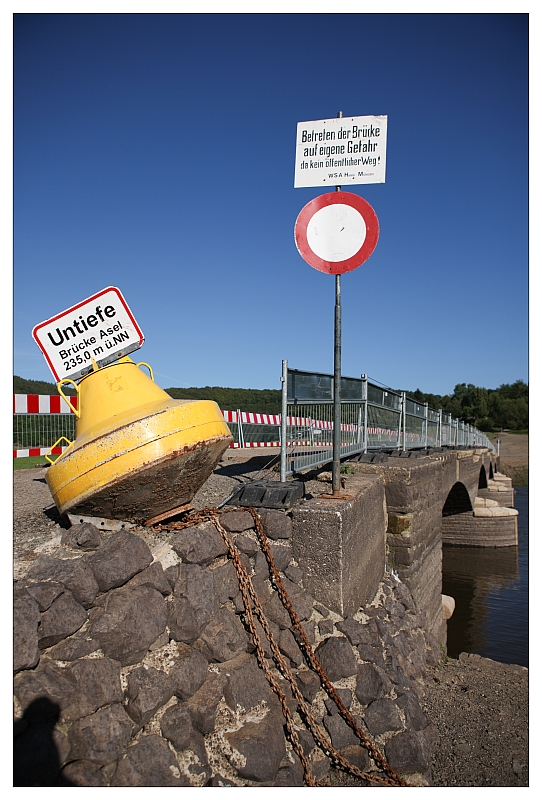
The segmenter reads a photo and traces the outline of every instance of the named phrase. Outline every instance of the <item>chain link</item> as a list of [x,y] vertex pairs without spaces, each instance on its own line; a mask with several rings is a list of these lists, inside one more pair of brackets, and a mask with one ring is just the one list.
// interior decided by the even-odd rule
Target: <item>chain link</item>
[[336,704],[340,714],[356,735],[373,760],[388,777],[363,771],[351,764],[330,743],[312,715],[291,671],[274,638],[259,599],[246,569],[241,560],[239,551],[219,521],[223,511],[216,508],[206,508],[199,511],[189,512],[182,521],[154,526],[160,530],[181,530],[208,521],[212,522],[224,540],[236,571],[245,610],[244,618],[254,641],[258,662],[272,689],[279,699],[291,743],[302,764],[305,783],[309,786],[318,786],[310,767],[297,733],[287,699],[276,678],[271,671],[255,626],[254,611],[268,641],[275,664],[288,682],[312,736],[319,747],[336,766],[360,779],[380,785],[395,786],[404,786],[408,785],[392,768],[384,757],[362,731],[334,688],[313,651],[285,589],[273,559],[260,517],[253,508],[234,509],[251,512],[262,549],[266,557],[272,578],[282,603],[288,612],[298,637],[298,641],[310,665],[318,675],[326,692]]

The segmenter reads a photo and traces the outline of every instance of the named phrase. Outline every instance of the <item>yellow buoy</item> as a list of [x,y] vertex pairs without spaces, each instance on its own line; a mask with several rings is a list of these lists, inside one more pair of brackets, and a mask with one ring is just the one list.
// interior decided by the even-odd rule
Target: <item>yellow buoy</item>
[[[187,504],[207,479],[233,439],[217,404],[212,401],[175,400],[154,383],[151,368],[143,362],[136,364],[127,356],[104,368],[96,367],[77,384],[69,378],[59,382],[58,390],[77,416],[76,438],[47,471],[46,480],[60,513],[72,513],[138,522],[145,521]],[[77,409],[61,389],[67,383],[74,385],[78,396]],[[148,367],[151,378],[139,369],[141,365]]]

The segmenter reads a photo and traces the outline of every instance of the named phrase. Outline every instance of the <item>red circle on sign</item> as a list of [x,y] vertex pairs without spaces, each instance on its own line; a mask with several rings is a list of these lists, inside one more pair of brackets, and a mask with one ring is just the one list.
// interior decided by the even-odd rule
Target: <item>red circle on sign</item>
[[[304,206],[297,218],[294,230],[296,245],[301,256],[312,267],[320,271],[331,274],[341,274],[354,270],[366,261],[374,251],[379,237],[379,223],[375,212],[371,205],[363,198],[355,194],[347,192],[332,192],[317,197]],[[341,261],[333,261],[325,260],[314,251],[309,243],[307,234],[308,226],[315,214],[334,204],[340,204],[349,206],[359,213],[363,219],[366,229],[365,237],[358,251],[348,258]]]

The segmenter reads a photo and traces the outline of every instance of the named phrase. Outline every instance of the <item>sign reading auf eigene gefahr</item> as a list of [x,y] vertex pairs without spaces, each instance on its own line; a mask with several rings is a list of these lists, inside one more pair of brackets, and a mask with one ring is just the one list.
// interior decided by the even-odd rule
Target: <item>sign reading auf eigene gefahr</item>
[[109,364],[141,347],[144,341],[144,336],[119,289],[115,287],[108,287],[57,315],[35,326],[32,332],[33,337],[41,350],[57,382],[65,378],[76,379],[92,371],[92,359],[101,367]]
[[375,116],[344,117],[302,122],[297,124],[297,133],[294,188],[337,185],[385,183],[387,131],[387,115]]

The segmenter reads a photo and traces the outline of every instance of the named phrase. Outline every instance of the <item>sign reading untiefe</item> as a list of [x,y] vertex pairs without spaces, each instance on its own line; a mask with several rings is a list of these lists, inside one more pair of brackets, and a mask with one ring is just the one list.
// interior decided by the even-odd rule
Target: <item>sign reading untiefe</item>
[[118,288],[114,287],[107,288],[50,319],[34,327],[32,334],[43,354],[57,382],[65,378],[76,379],[92,371],[92,359],[101,367],[111,363],[142,346],[144,340],[144,336]]
[[297,135],[294,188],[354,184],[385,183],[387,128],[387,115],[377,116],[343,117],[304,122],[299,122],[297,126]]

